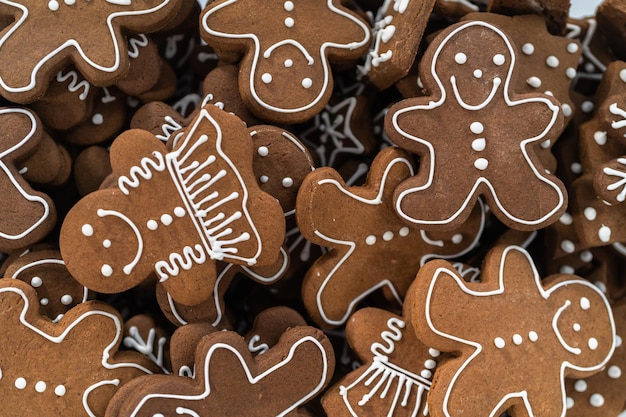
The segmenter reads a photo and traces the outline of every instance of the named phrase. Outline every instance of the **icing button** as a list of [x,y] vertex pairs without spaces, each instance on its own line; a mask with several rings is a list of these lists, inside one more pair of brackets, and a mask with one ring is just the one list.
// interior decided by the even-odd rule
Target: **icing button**
[[474,161],[474,167],[479,170],[484,170],[487,168],[488,164],[488,160],[484,158],[479,158]]

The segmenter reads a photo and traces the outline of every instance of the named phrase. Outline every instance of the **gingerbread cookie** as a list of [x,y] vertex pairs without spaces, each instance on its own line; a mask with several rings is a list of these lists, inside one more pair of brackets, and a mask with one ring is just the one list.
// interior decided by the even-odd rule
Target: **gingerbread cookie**
[[[544,95],[517,95],[511,90],[515,84],[514,73],[517,53],[508,37],[497,27],[485,22],[473,21],[454,25],[441,32],[429,46],[420,64],[420,76],[424,86],[431,95],[404,100],[392,106],[385,120],[385,129],[392,142],[420,156],[421,162],[419,172],[399,185],[394,194],[396,210],[405,221],[426,229],[451,229],[460,225],[467,218],[479,195],[483,195],[495,216],[510,228],[521,230],[535,230],[554,223],[567,207],[567,195],[564,185],[554,175],[546,173],[537,156],[536,147],[547,140],[553,141],[561,131],[563,118],[558,104],[552,97]],[[456,178],[451,185],[449,178]]]
[[319,168],[306,177],[297,198],[296,217],[302,235],[311,242],[332,249],[326,254],[321,256],[308,270],[302,288],[303,301],[308,312],[316,323],[327,328],[343,324],[361,301],[371,293],[383,289],[391,299],[401,304],[407,289],[421,265],[430,257],[448,257],[459,256],[474,247],[482,231],[484,218],[479,206],[468,223],[461,229],[451,232],[427,233],[406,225],[395,215],[392,198],[395,187],[413,174],[413,167],[408,155],[394,146],[381,151],[372,164],[365,185],[348,187],[336,171],[329,168]]
[[[9,415],[42,415],[103,416],[109,400],[120,387],[138,376],[152,373],[153,368],[148,360],[138,353],[117,351],[122,338],[123,325],[118,313],[112,308],[100,302],[91,301],[77,306],[68,312],[57,324],[38,315],[39,304],[37,296],[29,285],[18,280],[2,279],[0,283],[0,297],[2,328],[9,334],[0,341],[0,367],[2,371],[0,387],[3,397],[12,399],[2,409]],[[27,347],[28,351],[18,348],[18,346]],[[25,353],[30,360],[25,360]]]
[[[329,62],[349,61],[361,57],[367,50],[371,37],[369,27],[358,15],[334,0],[301,3],[290,1],[267,2],[263,0],[218,0],[209,4],[201,14],[201,36],[211,46],[225,51],[245,53],[239,71],[239,84],[244,102],[257,116],[273,122],[291,123],[304,122],[319,112],[329,100],[333,87],[333,80]],[[250,18],[249,11],[252,7],[255,11],[254,18]]]
[[288,415],[321,392],[330,379],[334,365],[334,357],[330,343],[320,330],[309,327],[294,327],[287,331],[276,345],[263,354],[255,357],[248,351],[247,343],[235,332],[214,332],[201,339],[196,351],[194,379],[183,376],[154,376],[150,378],[139,378],[118,393],[109,405],[106,416],[125,417],[186,414],[194,416],[214,414],[260,416]]
[[181,6],[182,0],[149,0],[141,2],[110,1],[104,2],[64,1],[52,0],[36,3],[21,1],[0,3],[0,16],[11,18],[13,22],[0,32],[0,87],[0,94],[13,101],[23,103],[31,102],[42,96],[47,88],[50,78],[70,62],[94,85],[110,85],[125,74],[129,65],[126,40],[127,33],[150,32],[162,27]]
[[[592,284],[576,276],[560,274],[541,280],[530,256],[525,250],[515,246],[498,246],[488,253],[483,266],[480,283],[468,283],[444,260],[431,261],[422,267],[409,291],[411,317],[417,337],[427,345],[440,351],[452,353],[455,357],[439,364],[428,397],[429,413],[432,417],[469,416],[497,416],[508,410],[515,414],[534,416],[564,416],[566,407],[565,377],[585,378],[601,370],[608,362],[615,348],[615,327],[610,307],[604,295]],[[518,371],[510,370],[513,363]]]
[[279,255],[285,228],[282,210],[276,199],[258,189],[252,169],[252,142],[241,120],[210,104],[202,110],[171,152],[154,135],[142,130],[130,130],[119,136],[111,147],[111,165],[118,179],[118,187],[98,191],[86,196],[71,209],[62,226],[60,240],[61,252],[72,275],[88,287],[100,292],[115,293],[134,287],[146,279],[154,271],[175,301],[193,306],[210,298],[216,277],[215,261],[221,260],[248,266],[262,266],[274,263]]
[[3,127],[0,137],[0,165],[2,172],[0,183],[0,190],[3,196],[0,205],[0,251],[6,252],[28,246],[44,238],[56,224],[56,210],[52,201],[47,195],[33,190],[28,183],[24,180],[17,167],[18,161],[23,160],[37,151],[45,134],[39,120],[34,113],[29,110],[20,108],[0,108],[0,123]]
[[618,204],[623,203],[626,199],[626,157],[619,157],[606,163],[599,165],[593,177],[593,186],[596,193],[602,200],[610,204]]
[[377,416],[417,416],[428,415],[427,399],[434,372],[442,356],[440,352],[434,349],[430,349],[416,337],[409,317],[396,315],[380,309],[370,307],[358,311],[350,317],[346,327],[346,333],[349,343],[363,362],[362,366],[347,375],[326,392],[322,402],[328,417]]

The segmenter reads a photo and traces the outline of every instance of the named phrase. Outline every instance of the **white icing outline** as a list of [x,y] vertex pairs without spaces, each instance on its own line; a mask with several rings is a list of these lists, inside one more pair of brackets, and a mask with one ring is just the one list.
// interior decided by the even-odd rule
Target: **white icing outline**
[[62,83],[69,80],[67,90],[74,93],[82,89],[84,91],[78,95],[79,99],[83,102],[87,98],[92,85],[85,79],[81,79],[76,71],[70,70],[67,74],[63,74],[63,69],[57,73],[55,79],[57,82]]
[[[527,146],[532,142],[537,142],[548,133],[556,121],[560,108],[544,97],[536,97],[513,101],[509,97],[510,82],[515,64],[515,52],[508,38],[501,30],[490,24],[480,21],[472,21],[458,27],[445,37],[438,47],[433,57],[431,65],[431,73],[441,92],[441,98],[437,101],[432,101],[425,105],[416,105],[403,108],[395,112],[392,116],[392,123],[396,131],[404,137],[428,147],[429,169],[428,179],[425,185],[406,189],[398,195],[396,202],[396,212],[405,220],[415,224],[430,225],[438,225],[451,223],[464,211],[473,199],[479,185],[483,183],[489,188],[491,196],[501,212],[509,219],[514,222],[529,226],[538,225],[547,220],[561,209],[565,201],[565,197],[557,185],[545,177],[532,162],[528,155]],[[493,31],[500,36],[508,48],[511,60],[503,88],[503,95],[506,102],[510,107],[529,102],[544,102],[553,113],[552,118],[543,132],[536,136],[521,141],[520,149],[529,166],[539,181],[546,183],[556,191],[559,197],[559,203],[549,212],[539,219],[529,221],[517,218],[511,214],[502,206],[490,181],[486,178],[479,176],[459,209],[447,219],[439,220],[429,220],[417,219],[405,213],[401,207],[403,199],[410,194],[427,189],[432,185],[436,163],[434,147],[430,142],[412,135],[401,129],[397,121],[398,116],[406,112],[417,110],[431,110],[441,106],[445,102],[447,95],[443,84],[435,70],[439,55],[450,39],[458,33],[471,26],[483,26]]]
[[325,384],[326,378],[328,371],[328,360],[325,349],[317,339],[311,336],[305,336],[295,342],[290,348],[288,353],[285,358],[257,376],[253,377],[244,358],[238,350],[232,346],[224,343],[216,343],[209,348],[204,360],[204,392],[198,395],[188,396],[169,394],[149,394],[142,398],[129,417],[136,417],[144,404],[152,398],[175,399],[183,401],[193,401],[202,400],[208,397],[211,392],[211,388],[209,375],[210,371],[209,367],[212,356],[215,351],[219,349],[224,349],[230,351],[238,358],[250,384],[256,384],[266,376],[281,368],[289,363],[295,354],[296,349],[302,344],[306,342],[312,342],[320,351],[323,363],[323,369],[320,381],[317,386],[306,395],[281,412],[275,417],[283,417],[314,396],[320,391]]
[[[31,74],[31,80],[28,85],[20,87],[12,87],[6,84],[0,74],[0,86],[8,92],[15,93],[19,93],[32,90],[36,85],[36,78],[39,71],[44,64],[65,49],[73,47],[80,55],[84,62],[99,71],[106,72],[115,72],[121,63],[120,49],[113,25],[113,19],[120,16],[129,16],[150,14],[163,8],[169,4],[171,0],[163,0],[162,3],[150,9],[134,11],[118,12],[111,13],[107,18],[107,26],[110,32],[114,47],[115,59],[113,66],[107,67],[99,65],[87,57],[79,43],[76,39],[69,39],[61,45],[46,55],[35,65]],[[29,12],[27,7],[9,0],[0,0],[0,3],[15,7],[21,10],[22,16],[14,22],[12,26],[0,40],[0,49],[10,36],[20,28],[29,16]],[[128,0],[128,4],[116,3],[122,6],[130,4],[130,0]],[[112,4],[112,0],[107,1]]]
[[[499,285],[497,289],[488,291],[478,291],[469,289],[464,281],[455,271],[445,267],[439,267],[433,273],[426,296],[424,307],[425,317],[428,327],[436,335],[474,347],[475,351],[470,356],[458,369],[450,381],[442,405],[442,411],[446,417],[453,417],[448,408],[449,397],[457,379],[470,362],[482,352],[483,346],[479,343],[461,338],[436,329],[432,322],[430,314],[430,308],[433,289],[441,275],[454,280],[461,291],[471,296],[478,297],[486,297],[503,294],[505,290],[504,283],[504,270],[507,254],[511,251],[517,251],[525,257],[532,271],[535,285],[542,297],[547,300],[554,291],[571,284],[585,286],[597,294],[604,304],[613,334],[612,343],[608,354],[599,364],[589,367],[576,366],[565,360],[561,363],[560,376],[562,395],[562,412],[559,417],[564,417],[566,412],[565,369],[567,368],[579,371],[592,371],[602,369],[611,358],[616,346],[615,325],[610,306],[606,298],[592,283],[582,280],[565,280],[554,285],[547,290],[543,288],[539,274],[529,254],[522,248],[518,246],[507,246],[500,255],[498,277]],[[529,402],[527,391],[508,393],[495,405],[488,417],[495,417],[498,409],[511,398],[518,397],[522,399],[529,417],[535,417]]]
[[9,169],[3,160],[7,156],[23,146],[33,137],[37,129],[37,121],[32,113],[25,109],[15,108],[0,109],[0,116],[6,114],[17,113],[25,115],[31,120],[31,128],[27,135],[20,141],[16,144],[5,150],[0,153],[0,168],[10,180],[12,184],[24,198],[28,201],[41,203],[45,211],[39,219],[24,231],[16,235],[9,234],[0,231],[0,238],[10,240],[18,240],[23,238],[39,227],[47,218],[51,210],[50,206],[46,200],[40,196],[28,194],[16,180],[13,173]]
[[[358,19],[346,12],[335,7],[332,0],[326,0],[328,8],[333,12],[350,20],[358,25],[363,31],[365,35],[363,40],[346,44],[342,44],[331,42],[325,42],[319,47],[320,59],[324,76],[323,84],[317,97],[308,104],[297,108],[280,108],[264,102],[258,95],[255,88],[254,82],[257,64],[259,60],[261,52],[261,43],[258,37],[254,33],[242,34],[236,34],[220,32],[213,30],[207,25],[207,21],[210,16],[221,9],[240,0],[228,0],[212,8],[203,15],[201,20],[202,28],[209,34],[213,36],[235,39],[251,39],[254,43],[254,52],[250,72],[250,80],[249,91],[257,104],[266,109],[274,112],[291,114],[305,111],[315,106],[323,97],[330,83],[330,73],[328,60],[325,51],[329,47],[333,48],[353,50],[367,44],[370,40],[370,28]],[[281,42],[298,42],[290,39],[286,39]],[[248,49],[247,54],[251,53]]]
[[253,335],[248,344],[248,349],[251,353],[260,355],[268,351],[269,350],[269,346],[265,343],[256,344],[262,339],[259,335]]
[[[15,271],[11,277],[13,279],[18,279],[18,276],[27,269],[37,266],[47,264],[63,265],[65,268],[65,262],[61,259],[41,259],[36,261],[30,262],[22,266]],[[82,285],[83,289],[83,297],[81,303],[87,302],[88,297],[88,288]]]
[[[73,328],[88,317],[94,315],[103,316],[113,321],[116,328],[116,335],[110,344],[103,349],[101,365],[106,369],[111,370],[121,368],[135,368],[147,374],[152,374],[151,371],[136,363],[126,363],[122,362],[116,363],[108,363],[110,352],[116,345],[122,334],[123,327],[119,318],[114,314],[104,311],[95,309],[87,311],[78,317],[67,326],[60,335],[56,336],[51,335],[38,328],[26,321],[26,315],[29,309],[29,300],[25,293],[20,289],[15,287],[5,287],[0,289],[0,293],[7,292],[15,293],[21,297],[24,303],[22,310],[19,317],[20,322],[23,326],[51,342],[57,344],[61,343]],[[83,403],[85,407],[85,411],[92,417],[96,417],[89,408],[86,401],[89,394],[100,386],[112,382],[110,381],[100,381],[86,388],[83,394]]]

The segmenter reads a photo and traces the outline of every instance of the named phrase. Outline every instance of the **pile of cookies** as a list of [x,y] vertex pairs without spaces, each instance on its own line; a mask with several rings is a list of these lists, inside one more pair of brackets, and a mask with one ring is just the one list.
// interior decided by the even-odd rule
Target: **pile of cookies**
[[626,329],[626,95],[626,4],[620,0],[605,0],[593,18],[568,18],[569,0],[44,0],[0,0],[0,167],[2,171],[0,213],[0,362],[0,416],[87,416],[92,417],[249,416],[616,417],[626,410],[626,350],[621,341]]

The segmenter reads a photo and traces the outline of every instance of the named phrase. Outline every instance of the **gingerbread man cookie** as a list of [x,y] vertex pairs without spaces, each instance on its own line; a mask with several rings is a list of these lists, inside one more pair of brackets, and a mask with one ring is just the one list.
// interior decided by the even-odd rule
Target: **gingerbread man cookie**
[[275,199],[258,188],[252,168],[252,141],[241,120],[213,106],[204,107],[171,152],[153,135],[143,130],[130,130],[119,136],[111,147],[111,165],[118,179],[118,187],[96,191],[86,196],[71,209],[62,226],[60,240],[61,251],[68,269],[79,282],[99,292],[115,293],[135,287],[154,272],[176,302],[193,306],[210,298],[216,278],[215,262],[221,260],[248,266],[270,265],[277,260],[284,237],[285,223],[281,207]]
[[329,327],[342,325],[361,301],[370,294],[381,289],[388,292],[389,298],[401,304],[407,289],[420,266],[430,257],[448,257],[459,256],[475,246],[482,231],[484,216],[478,205],[471,219],[463,228],[452,232],[428,233],[407,225],[395,215],[392,198],[395,187],[413,174],[413,168],[408,154],[394,146],[383,150],[374,161],[364,186],[348,187],[337,172],[330,168],[319,168],[306,177],[297,198],[296,217],[302,235],[311,242],[332,249],[326,254],[321,256],[307,272],[302,290],[304,304],[314,321],[322,326]]
[[396,210],[404,220],[426,229],[450,229],[459,226],[467,218],[479,195],[483,195],[492,211],[508,227],[520,230],[536,230],[556,221],[567,207],[567,192],[559,179],[545,171],[536,154],[536,147],[547,140],[554,141],[562,128],[562,116],[559,105],[552,97],[544,95],[517,95],[511,89],[515,84],[516,52],[512,43],[503,31],[489,23],[475,21],[453,25],[442,32],[429,46],[420,64],[420,76],[424,86],[431,95],[404,100],[391,107],[385,119],[385,128],[392,142],[420,156],[422,161],[418,174],[400,184],[394,194]]
[[138,353],[117,351],[122,338],[123,325],[117,312],[103,303],[92,301],[77,306],[68,312],[57,324],[38,315],[39,303],[32,287],[18,280],[2,279],[0,283],[0,317],[7,336],[0,339],[0,368],[1,372],[0,391],[3,397],[11,400],[3,406],[3,415],[59,415],[92,417],[103,416],[109,400],[119,388],[134,378],[152,373],[153,367],[148,360]]
[[20,1],[1,0],[0,5],[0,16],[9,18],[13,21],[0,32],[0,94],[13,101],[21,103],[31,102],[42,96],[48,86],[50,78],[70,62],[94,85],[110,85],[125,74],[129,66],[126,37],[129,32],[151,32],[165,25],[181,6],[182,0],[109,1],[97,2],[81,0]]
[[261,355],[253,357],[242,337],[234,332],[214,332],[202,338],[196,350],[195,371],[194,377],[166,375],[155,375],[151,378],[138,378],[124,390],[120,390],[107,409],[107,417],[128,417],[184,415],[195,416],[205,415],[260,416],[274,416],[297,415],[297,408],[316,396],[329,382],[334,366],[334,357],[330,343],[320,330],[311,327],[299,326],[287,330],[276,345]]
[[566,408],[565,377],[585,378],[601,370],[608,362],[615,348],[615,326],[609,302],[594,285],[576,276],[560,274],[541,280],[529,254],[518,246],[497,246],[488,253],[482,269],[481,283],[467,283],[446,260],[431,261],[422,267],[409,291],[408,301],[416,334],[425,344],[440,351],[452,353],[455,357],[439,364],[429,394],[429,412],[432,417],[471,416],[498,416],[507,410],[514,415],[564,417]]
[[[333,87],[333,80],[329,62],[349,61],[361,57],[367,50],[371,37],[369,27],[357,14],[341,5],[339,1],[333,0],[310,2],[296,2],[289,0],[219,0],[209,4],[203,11],[201,18],[201,35],[208,44],[219,50],[245,53],[240,65],[239,82],[244,103],[258,116],[272,122],[294,123],[306,121],[319,112],[329,100]],[[255,10],[254,15],[249,14],[251,9]]]

